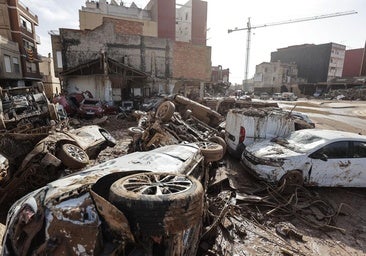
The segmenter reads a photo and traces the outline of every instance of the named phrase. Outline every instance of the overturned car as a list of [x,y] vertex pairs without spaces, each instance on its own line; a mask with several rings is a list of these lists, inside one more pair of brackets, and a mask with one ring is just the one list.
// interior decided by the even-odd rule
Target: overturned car
[[44,92],[43,86],[42,82],[36,86],[26,87],[4,88],[0,88],[0,130],[13,128],[20,124],[30,123],[34,126],[40,126],[49,125],[51,120],[58,120],[57,108],[56,108],[55,104],[49,102]]
[[196,255],[201,228],[204,205],[204,187],[208,169],[198,146],[192,143],[166,146],[147,152],[137,152],[114,159],[55,181],[25,196],[14,204],[9,211],[6,226],[2,255]]
[[65,174],[65,169],[72,171],[80,169],[84,167],[89,163],[89,159],[95,159],[102,150],[109,146],[113,147],[117,142],[108,131],[96,125],[89,125],[77,129],[61,130],[53,130],[43,127],[25,132],[7,132],[0,134],[0,152],[5,158],[3,166],[0,173],[0,204],[11,203],[26,193],[45,185],[49,182],[54,180]]

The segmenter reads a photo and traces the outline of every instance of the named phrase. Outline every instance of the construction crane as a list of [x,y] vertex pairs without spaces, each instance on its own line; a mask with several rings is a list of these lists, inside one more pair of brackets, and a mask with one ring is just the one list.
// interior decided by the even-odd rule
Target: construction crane
[[322,19],[346,15],[357,14],[357,12],[353,10],[352,11],[340,12],[322,15],[309,17],[294,19],[283,21],[264,24],[260,25],[252,26],[250,20],[250,16],[248,19],[247,26],[244,28],[242,28],[228,29],[228,33],[230,33],[238,31],[247,30],[246,54],[245,61],[245,75],[244,80],[246,84],[247,82],[248,77],[249,55],[250,51],[251,35],[251,30],[253,29],[279,25],[309,21],[313,20]]

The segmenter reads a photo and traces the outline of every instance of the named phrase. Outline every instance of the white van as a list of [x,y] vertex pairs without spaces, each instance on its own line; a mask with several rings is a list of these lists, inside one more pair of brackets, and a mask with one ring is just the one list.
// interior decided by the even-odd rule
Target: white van
[[235,157],[240,157],[244,148],[255,141],[272,138],[280,136],[284,136],[295,130],[295,122],[290,113],[276,108],[249,108],[247,109],[233,109],[229,110],[226,119],[225,136],[228,152]]

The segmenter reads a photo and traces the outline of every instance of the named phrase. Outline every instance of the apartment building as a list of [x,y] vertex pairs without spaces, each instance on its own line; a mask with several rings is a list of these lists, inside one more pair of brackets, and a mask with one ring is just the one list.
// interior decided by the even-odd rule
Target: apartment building
[[298,69],[296,63],[283,63],[278,61],[276,62],[264,62],[256,66],[256,71],[254,77],[254,92],[267,92],[272,94],[292,90],[292,87],[300,83],[306,82],[305,80],[298,77]]
[[305,79],[310,83],[327,82],[332,80],[332,79],[341,77],[342,75],[346,46],[334,43],[328,43],[319,45],[311,44],[297,45],[279,49],[275,52],[271,52],[271,62],[275,62],[280,61],[284,63],[296,63],[298,70],[298,76]]
[[31,85],[36,82],[41,81],[41,76],[39,70],[39,64],[40,60],[37,51],[37,46],[40,42],[39,38],[36,33],[35,28],[38,24],[38,17],[23,4],[17,0],[0,0],[0,15],[3,19],[0,19],[0,82],[2,87]]

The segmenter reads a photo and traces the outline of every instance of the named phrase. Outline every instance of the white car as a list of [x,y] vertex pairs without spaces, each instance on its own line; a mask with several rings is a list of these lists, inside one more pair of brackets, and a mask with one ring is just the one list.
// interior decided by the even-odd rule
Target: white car
[[353,133],[332,130],[310,129],[294,131],[288,136],[284,138],[277,138],[256,143],[249,146],[244,150],[241,158],[242,166],[257,177],[266,181],[301,185],[333,187],[331,186],[356,187],[366,187],[366,136]]

